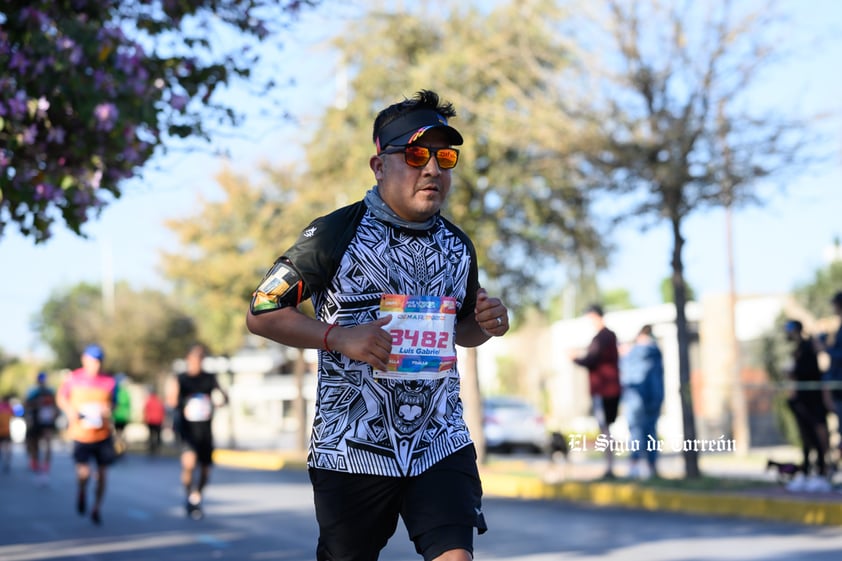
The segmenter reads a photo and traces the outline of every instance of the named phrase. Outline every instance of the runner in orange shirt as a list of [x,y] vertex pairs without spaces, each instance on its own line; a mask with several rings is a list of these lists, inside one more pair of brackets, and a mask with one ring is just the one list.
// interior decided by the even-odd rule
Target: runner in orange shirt
[[97,525],[101,524],[101,510],[106,484],[107,466],[114,462],[116,457],[112,433],[112,412],[116,399],[116,385],[113,377],[102,372],[103,349],[97,345],[89,345],[84,351],[81,357],[81,368],[74,370],[62,383],[58,392],[58,404],[68,419],[68,433],[73,443],[73,456],[75,463],[78,486],[77,501],[77,510],[80,515],[85,515],[87,507],[87,485],[91,475],[90,461],[94,460],[97,466],[94,504],[91,513],[91,520]]

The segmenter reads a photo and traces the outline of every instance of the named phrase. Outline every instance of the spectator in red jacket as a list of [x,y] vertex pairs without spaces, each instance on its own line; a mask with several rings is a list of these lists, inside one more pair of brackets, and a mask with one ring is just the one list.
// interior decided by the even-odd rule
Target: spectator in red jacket
[[[602,307],[596,303],[587,308],[585,315],[591,319],[596,331],[584,355],[570,354],[573,362],[588,369],[589,387],[592,402],[592,410],[602,434],[610,439],[610,426],[616,421],[620,397],[619,354],[616,334],[605,326]],[[613,478],[613,457],[614,451],[608,446],[605,450],[607,469],[603,477],[609,479]]]
[[145,403],[143,413],[145,423],[148,429],[148,452],[151,456],[157,454],[161,446],[162,441],[161,437],[162,429],[166,414],[164,404],[154,387],[149,389],[149,394]]

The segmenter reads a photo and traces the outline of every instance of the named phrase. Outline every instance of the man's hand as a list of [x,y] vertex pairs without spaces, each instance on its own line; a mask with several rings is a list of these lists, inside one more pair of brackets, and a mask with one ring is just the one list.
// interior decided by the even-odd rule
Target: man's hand
[[339,352],[352,359],[367,363],[377,370],[386,371],[392,346],[392,338],[390,333],[383,328],[392,320],[392,315],[387,315],[372,322],[349,327],[338,326],[330,331],[327,338],[327,345],[331,350]]
[[477,300],[475,310],[475,320],[485,334],[489,336],[503,336],[509,329],[509,324],[508,311],[506,307],[499,298],[493,297],[489,297],[485,289],[481,288],[477,291]]

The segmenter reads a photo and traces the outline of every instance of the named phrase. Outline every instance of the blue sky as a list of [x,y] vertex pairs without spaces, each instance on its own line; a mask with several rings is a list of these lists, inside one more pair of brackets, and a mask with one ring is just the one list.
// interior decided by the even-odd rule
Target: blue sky
[[[167,287],[158,272],[158,252],[175,242],[162,221],[194,214],[198,196],[213,198],[218,191],[213,179],[224,163],[206,154],[168,156],[159,163],[163,171],[152,171],[125,186],[124,197],[107,207],[99,220],[85,228],[89,239],[81,239],[60,230],[47,245],[35,246],[9,227],[0,244],[0,347],[14,354],[43,353],[29,327],[30,317],[38,311],[54,290],[85,281],[99,283],[110,274],[117,280],[127,280],[134,286]],[[737,211],[734,216],[734,230],[737,290],[743,294],[781,293],[807,282],[824,263],[823,253],[837,237],[842,237],[842,130],[835,128],[829,135],[832,161],[788,186],[784,193],[768,185],[762,192],[768,194],[765,206]],[[792,41],[802,44],[818,33],[835,31],[837,39],[806,57],[788,62],[768,82],[767,99],[808,110],[842,110],[842,79],[837,71],[842,55],[842,4],[829,0],[802,2],[793,0],[782,4],[793,11]],[[665,225],[643,233],[629,227],[615,238],[619,246],[611,269],[600,278],[604,288],[627,288],[638,306],[659,303],[659,282],[670,273],[669,259],[672,241]],[[307,16],[293,40],[287,41],[284,56],[299,62],[296,91],[290,98],[290,108],[305,124],[315,119],[320,109],[332,101],[333,64],[313,64],[314,57],[326,57],[320,42],[325,37],[326,15]],[[684,260],[687,278],[698,295],[722,292],[728,289],[724,211],[718,210],[695,215],[686,223]],[[289,124],[257,139],[232,144],[232,167],[244,172],[271,157],[277,147],[284,146],[286,151],[300,145],[301,129]]]

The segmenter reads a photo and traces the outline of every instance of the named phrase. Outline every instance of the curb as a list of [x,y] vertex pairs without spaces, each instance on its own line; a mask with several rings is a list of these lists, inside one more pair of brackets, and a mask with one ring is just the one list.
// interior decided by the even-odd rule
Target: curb
[[214,463],[228,467],[274,471],[285,469],[306,469],[306,456],[300,453],[288,452],[290,453],[223,449],[215,449],[213,455]]
[[[749,492],[743,493],[688,491],[652,488],[631,483],[617,483],[578,481],[547,482],[537,475],[509,474],[480,467],[483,490],[486,496],[527,499],[560,500],[641,510],[737,517],[811,525],[842,526],[842,501],[828,501],[759,495]],[[229,467],[274,471],[285,469],[306,470],[306,455],[302,453],[220,449],[215,449],[213,458],[215,463]]]
[[842,526],[842,502],[800,500],[795,498],[772,497],[720,492],[680,491],[644,487],[631,483],[577,482],[570,481],[555,483],[545,482],[536,477],[482,472],[483,491],[489,496],[531,499],[558,499],[604,506],[612,506],[635,509],[739,517],[814,525]]

